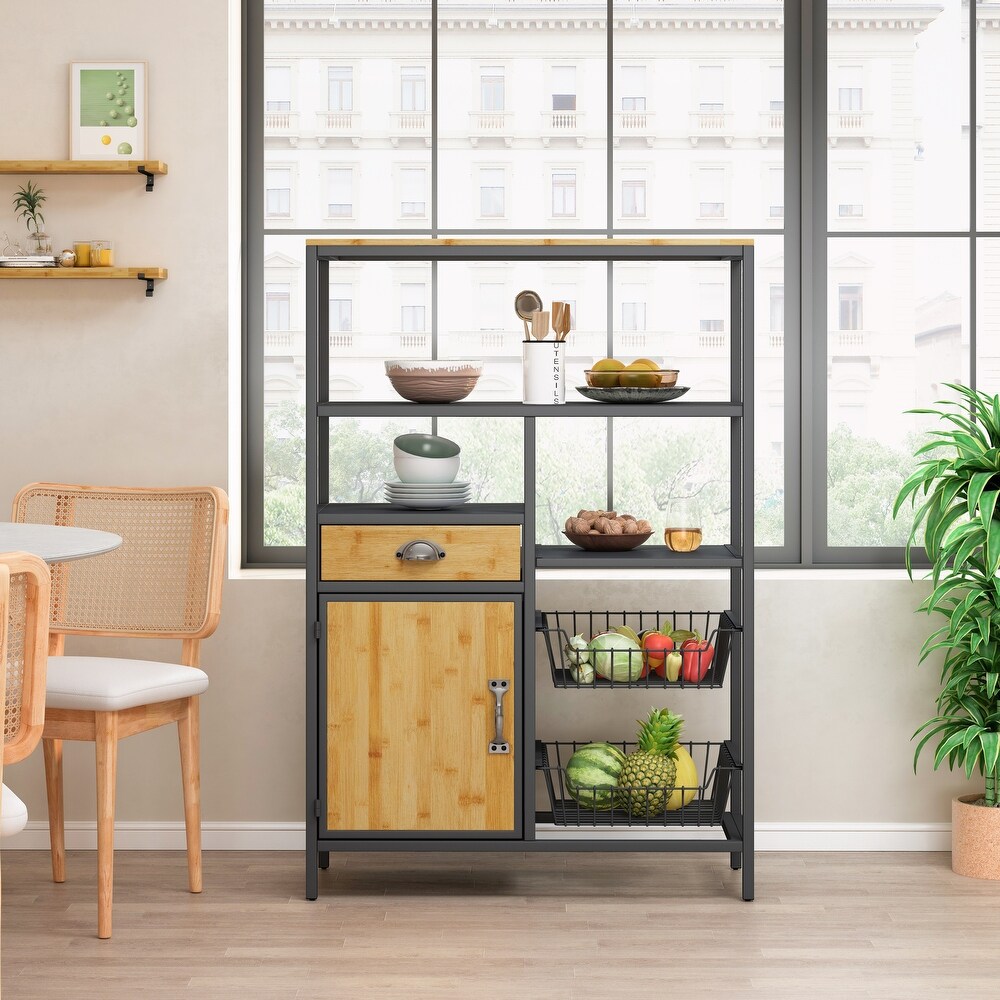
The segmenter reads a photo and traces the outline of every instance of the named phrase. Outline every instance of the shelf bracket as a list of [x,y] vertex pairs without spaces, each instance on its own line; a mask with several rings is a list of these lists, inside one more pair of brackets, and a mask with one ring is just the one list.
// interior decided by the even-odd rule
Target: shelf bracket
[[152,297],[154,289],[154,279],[146,277],[145,273],[139,273],[137,276],[138,280],[144,281],[146,285],[145,292],[146,297]]
[[146,177],[145,190],[148,192],[152,192],[154,188],[154,181],[155,175],[141,164],[137,168],[137,172]]

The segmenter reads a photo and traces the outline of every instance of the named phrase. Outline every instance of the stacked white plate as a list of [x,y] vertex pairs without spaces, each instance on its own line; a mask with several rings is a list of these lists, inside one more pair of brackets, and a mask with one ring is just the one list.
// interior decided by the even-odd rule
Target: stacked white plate
[[471,494],[471,486],[469,482],[458,481],[446,484],[429,484],[393,482],[385,481],[385,499],[390,503],[418,509],[440,509],[458,506],[469,501]]

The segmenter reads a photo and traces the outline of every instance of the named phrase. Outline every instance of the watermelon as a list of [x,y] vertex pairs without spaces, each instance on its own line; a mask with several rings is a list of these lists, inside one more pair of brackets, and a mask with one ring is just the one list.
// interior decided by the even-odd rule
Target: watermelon
[[566,786],[571,797],[583,807],[600,810],[610,810],[613,805],[613,792],[625,761],[625,754],[620,748],[604,743],[592,743],[580,747],[573,754],[566,766]]

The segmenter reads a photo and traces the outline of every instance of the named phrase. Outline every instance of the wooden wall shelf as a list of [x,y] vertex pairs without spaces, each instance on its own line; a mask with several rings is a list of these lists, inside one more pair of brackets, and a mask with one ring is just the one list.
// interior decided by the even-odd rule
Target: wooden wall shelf
[[154,281],[167,279],[168,269],[160,267],[139,267],[135,268],[113,267],[66,268],[62,267],[28,268],[4,267],[0,269],[0,279],[9,279],[64,280],[127,279],[144,281],[146,285],[146,297],[152,297]]
[[0,174],[97,175],[125,175],[138,173],[146,178],[146,191],[153,191],[154,176],[168,174],[167,164],[158,160],[89,160],[85,161],[61,160],[0,160]]

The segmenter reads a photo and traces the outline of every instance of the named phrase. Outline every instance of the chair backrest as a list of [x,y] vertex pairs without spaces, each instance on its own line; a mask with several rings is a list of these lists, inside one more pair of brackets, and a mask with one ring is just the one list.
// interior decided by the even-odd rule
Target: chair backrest
[[54,633],[157,637],[197,640],[212,634],[219,621],[229,503],[225,491],[212,487],[170,488],[103,487],[36,482],[23,488],[13,499],[13,521],[82,527],[113,532],[123,537],[122,546],[102,555],[53,565],[52,577],[51,628]]
[[47,565],[38,557],[24,552],[0,553],[0,571],[10,579],[6,613],[1,616],[6,628],[6,655],[0,654],[0,662],[5,663],[4,743],[3,760],[5,764],[17,763],[31,753],[41,738],[44,722],[50,588],[50,575]]

